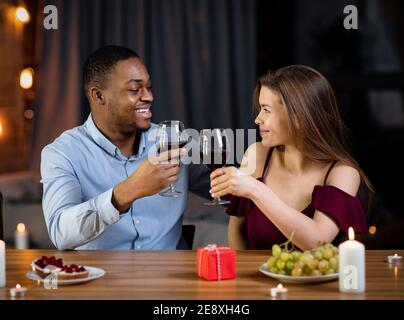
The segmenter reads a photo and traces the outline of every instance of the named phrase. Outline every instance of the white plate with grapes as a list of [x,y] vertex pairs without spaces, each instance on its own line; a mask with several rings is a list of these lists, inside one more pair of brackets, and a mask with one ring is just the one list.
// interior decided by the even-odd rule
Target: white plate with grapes
[[272,255],[267,262],[262,264],[259,269],[263,274],[286,283],[315,283],[331,281],[336,279],[340,276],[337,271],[338,267],[338,248],[330,243],[319,243],[315,249],[302,252],[294,248],[293,243],[291,249],[287,246],[292,242],[294,231],[290,239],[286,242],[280,245],[274,244],[272,247]]
[[312,276],[293,276],[285,275],[269,272],[267,267],[267,263],[264,263],[260,266],[259,271],[268,276],[275,279],[279,280],[280,282],[289,283],[298,283],[302,284],[311,283],[315,283],[331,281],[339,278],[339,273],[333,273],[324,275]]

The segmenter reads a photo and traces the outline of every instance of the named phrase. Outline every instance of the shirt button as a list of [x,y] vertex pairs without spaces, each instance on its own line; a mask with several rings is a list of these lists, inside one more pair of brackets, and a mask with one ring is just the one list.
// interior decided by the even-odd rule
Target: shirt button
[[138,220],[136,220],[135,223],[138,224],[141,222]]
[[136,248],[139,249],[142,247],[139,245],[137,245]]

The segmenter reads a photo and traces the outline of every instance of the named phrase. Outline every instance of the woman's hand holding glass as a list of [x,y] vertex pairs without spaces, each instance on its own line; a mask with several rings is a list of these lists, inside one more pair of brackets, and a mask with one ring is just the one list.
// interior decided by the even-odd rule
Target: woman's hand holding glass
[[227,167],[225,168],[220,168],[216,170],[210,175],[211,181],[211,188],[210,192],[213,197],[219,197],[231,194],[232,195],[251,199],[257,189],[258,183],[264,187],[265,185],[250,175],[234,167]]

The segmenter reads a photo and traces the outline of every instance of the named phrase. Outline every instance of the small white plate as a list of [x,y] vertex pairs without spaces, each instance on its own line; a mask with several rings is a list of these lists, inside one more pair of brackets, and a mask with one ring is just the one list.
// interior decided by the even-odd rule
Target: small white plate
[[326,275],[316,276],[303,276],[297,277],[286,275],[282,275],[274,273],[269,272],[267,268],[267,263],[265,263],[260,266],[259,271],[268,276],[278,280],[282,282],[289,283],[315,283],[331,281],[339,278],[339,273],[335,273]]
[[[64,285],[77,284],[87,282],[92,280],[97,279],[105,275],[106,271],[100,268],[88,266],[84,266],[89,272],[88,276],[86,278],[70,279],[60,279],[62,280],[55,279],[52,281],[57,281],[58,286],[59,285]],[[27,278],[31,280],[43,282],[46,281],[44,280],[46,279],[41,277],[33,271],[30,271],[26,273]]]

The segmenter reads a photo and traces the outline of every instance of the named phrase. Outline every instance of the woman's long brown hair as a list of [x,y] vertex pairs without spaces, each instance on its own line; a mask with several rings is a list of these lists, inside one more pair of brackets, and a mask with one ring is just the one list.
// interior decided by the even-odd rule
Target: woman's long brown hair
[[327,162],[338,161],[357,169],[361,177],[361,185],[359,191],[359,195],[367,206],[367,211],[370,210],[372,195],[374,191],[372,184],[349,151],[347,135],[348,130],[341,118],[338,109],[335,96],[330,84],[324,76],[312,68],[301,65],[293,65],[279,69],[274,72],[269,72],[258,79],[253,98],[254,111],[257,115],[260,111],[259,96],[262,87],[266,87],[276,92],[280,97],[287,112],[289,133],[295,140],[298,148],[306,157],[314,161]]

